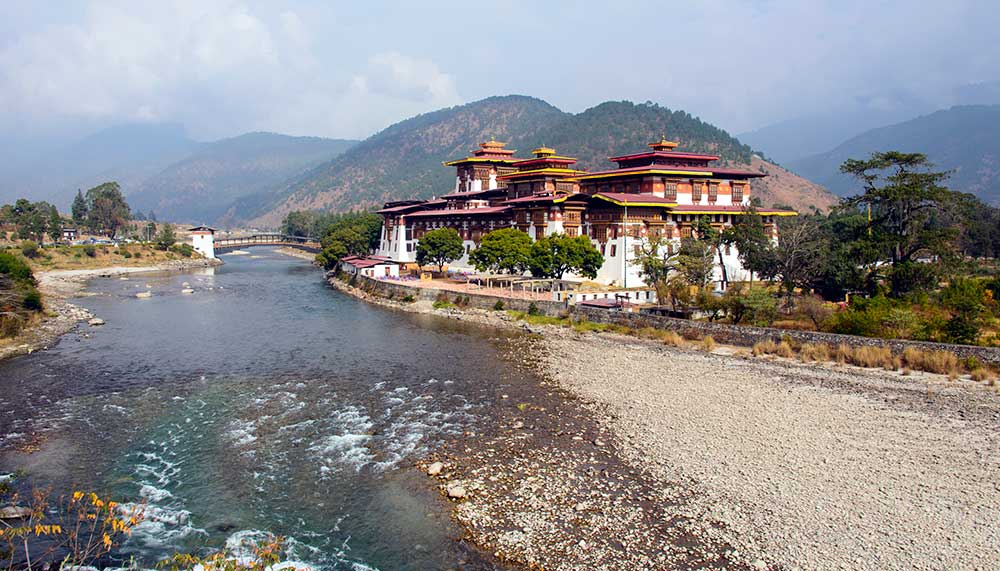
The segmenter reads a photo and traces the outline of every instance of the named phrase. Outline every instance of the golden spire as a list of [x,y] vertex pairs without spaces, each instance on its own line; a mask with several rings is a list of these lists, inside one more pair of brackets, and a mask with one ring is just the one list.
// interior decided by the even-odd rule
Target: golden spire
[[677,142],[667,140],[665,135],[661,135],[661,137],[659,141],[647,145],[655,151],[670,151],[678,146]]
[[547,147],[543,144],[542,146],[532,150],[531,152],[538,158],[542,158],[555,155],[556,153],[555,149]]

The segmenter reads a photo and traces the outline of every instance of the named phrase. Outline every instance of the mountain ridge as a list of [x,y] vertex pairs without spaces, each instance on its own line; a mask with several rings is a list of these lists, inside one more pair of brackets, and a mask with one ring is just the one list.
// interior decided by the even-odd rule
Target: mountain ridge
[[896,150],[904,152],[921,152],[939,169],[953,171],[946,185],[955,190],[974,194],[988,203],[1000,206],[1000,139],[994,135],[1000,130],[1000,105],[963,105],[937,111],[895,124],[869,130],[845,141],[828,151],[788,163],[790,169],[842,196],[860,191],[854,180],[839,172],[839,166],[848,158],[864,158],[877,151]]
[[[649,142],[665,135],[680,142],[683,150],[717,153],[724,163],[766,170],[774,166],[755,156],[753,150],[719,128],[704,122],[684,111],[675,111],[649,102],[607,101],[576,114],[566,113],[540,99],[519,95],[493,97],[416,116],[388,127],[338,157],[319,166],[274,195],[245,200],[234,209],[251,213],[250,225],[276,227],[285,214],[294,210],[319,210],[342,211],[376,207],[389,200],[427,198],[449,192],[454,183],[454,173],[441,165],[442,161],[465,156],[474,144],[496,137],[525,157],[533,147],[546,145],[577,158],[579,168],[594,170],[612,168],[607,157],[644,149]],[[794,183],[778,192],[766,178],[755,187],[767,204],[775,204],[772,194],[780,195],[798,209],[827,208],[837,200],[821,188],[786,171],[783,178]]]

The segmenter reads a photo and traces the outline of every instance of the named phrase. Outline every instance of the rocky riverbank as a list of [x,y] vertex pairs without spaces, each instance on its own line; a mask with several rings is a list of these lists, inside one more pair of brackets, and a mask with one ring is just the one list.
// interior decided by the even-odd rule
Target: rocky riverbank
[[565,328],[526,325],[503,312],[435,310],[428,303],[402,304],[380,299],[332,279],[333,286],[376,303],[535,333],[509,349],[512,365],[534,367],[544,378],[540,391],[499,396],[496,431],[457,442],[424,465],[455,504],[455,517],[467,528],[470,540],[503,560],[530,568],[559,569],[988,569],[1000,566],[1000,492],[994,477],[1000,470],[1000,398],[994,388],[931,374],[908,375],[833,364],[803,364],[784,359],[760,359],[723,347],[712,353],[604,333],[578,333]]
[[0,348],[0,360],[44,349],[58,340],[60,336],[68,332],[80,322],[94,317],[89,311],[69,301],[73,297],[80,295],[89,280],[98,277],[112,277],[144,272],[177,271],[221,265],[222,261],[215,259],[191,258],[174,260],[149,266],[114,267],[73,270],[59,270],[36,272],[38,287],[43,296],[45,315],[37,325],[27,328],[14,338],[6,340]]

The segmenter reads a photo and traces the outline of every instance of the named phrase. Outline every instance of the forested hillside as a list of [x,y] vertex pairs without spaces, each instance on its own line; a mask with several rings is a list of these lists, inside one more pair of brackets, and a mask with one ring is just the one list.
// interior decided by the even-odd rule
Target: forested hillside
[[201,145],[188,157],[171,165],[143,182],[129,196],[130,204],[144,212],[155,212],[160,219],[225,225],[230,217],[233,203],[243,197],[279,188],[289,178],[300,175],[313,167],[338,155],[357,143],[357,141],[304,137],[294,137],[272,133],[257,132]]
[[450,192],[454,183],[454,172],[442,166],[442,161],[467,155],[477,143],[493,137],[518,150],[518,156],[528,156],[532,148],[545,144],[557,148],[558,152],[579,158],[579,167],[593,170],[613,168],[607,157],[646,149],[646,144],[664,135],[681,143],[681,150],[719,154],[723,162],[778,174],[754,185],[757,193],[768,206],[777,203],[808,210],[813,206],[824,210],[836,199],[817,186],[754,157],[752,150],[722,130],[681,111],[676,111],[650,103],[606,102],[576,115],[563,112],[541,100],[522,96],[496,97],[419,116],[393,125],[292,183],[280,193],[255,195],[236,203],[234,214],[250,213],[254,224],[275,227],[290,210],[344,211],[376,207],[389,200],[425,198]]

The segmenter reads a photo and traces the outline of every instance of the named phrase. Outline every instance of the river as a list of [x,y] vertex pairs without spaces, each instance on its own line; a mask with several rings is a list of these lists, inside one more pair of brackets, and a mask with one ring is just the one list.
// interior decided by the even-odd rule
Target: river
[[[189,273],[133,275],[130,279],[95,279],[79,302],[108,323],[100,328],[83,325],[48,350],[0,363],[0,473],[18,471],[33,486],[51,486],[56,494],[75,489],[94,490],[127,502],[147,502],[147,517],[114,558],[136,557],[145,566],[177,550],[202,552],[270,532],[288,537],[289,558],[321,569],[380,570],[497,569],[463,543],[439,496],[412,464],[447,439],[460,438],[467,431],[489,430],[491,410],[503,390],[532,380],[502,359],[503,334],[440,318],[397,312],[365,304],[328,288],[317,270],[305,262],[268,249],[255,249],[250,256],[227,255],[223,266]],[[136,292],[151,290],[152,298],[136,299]],[[186,281],[195,293],[180,293]]]

